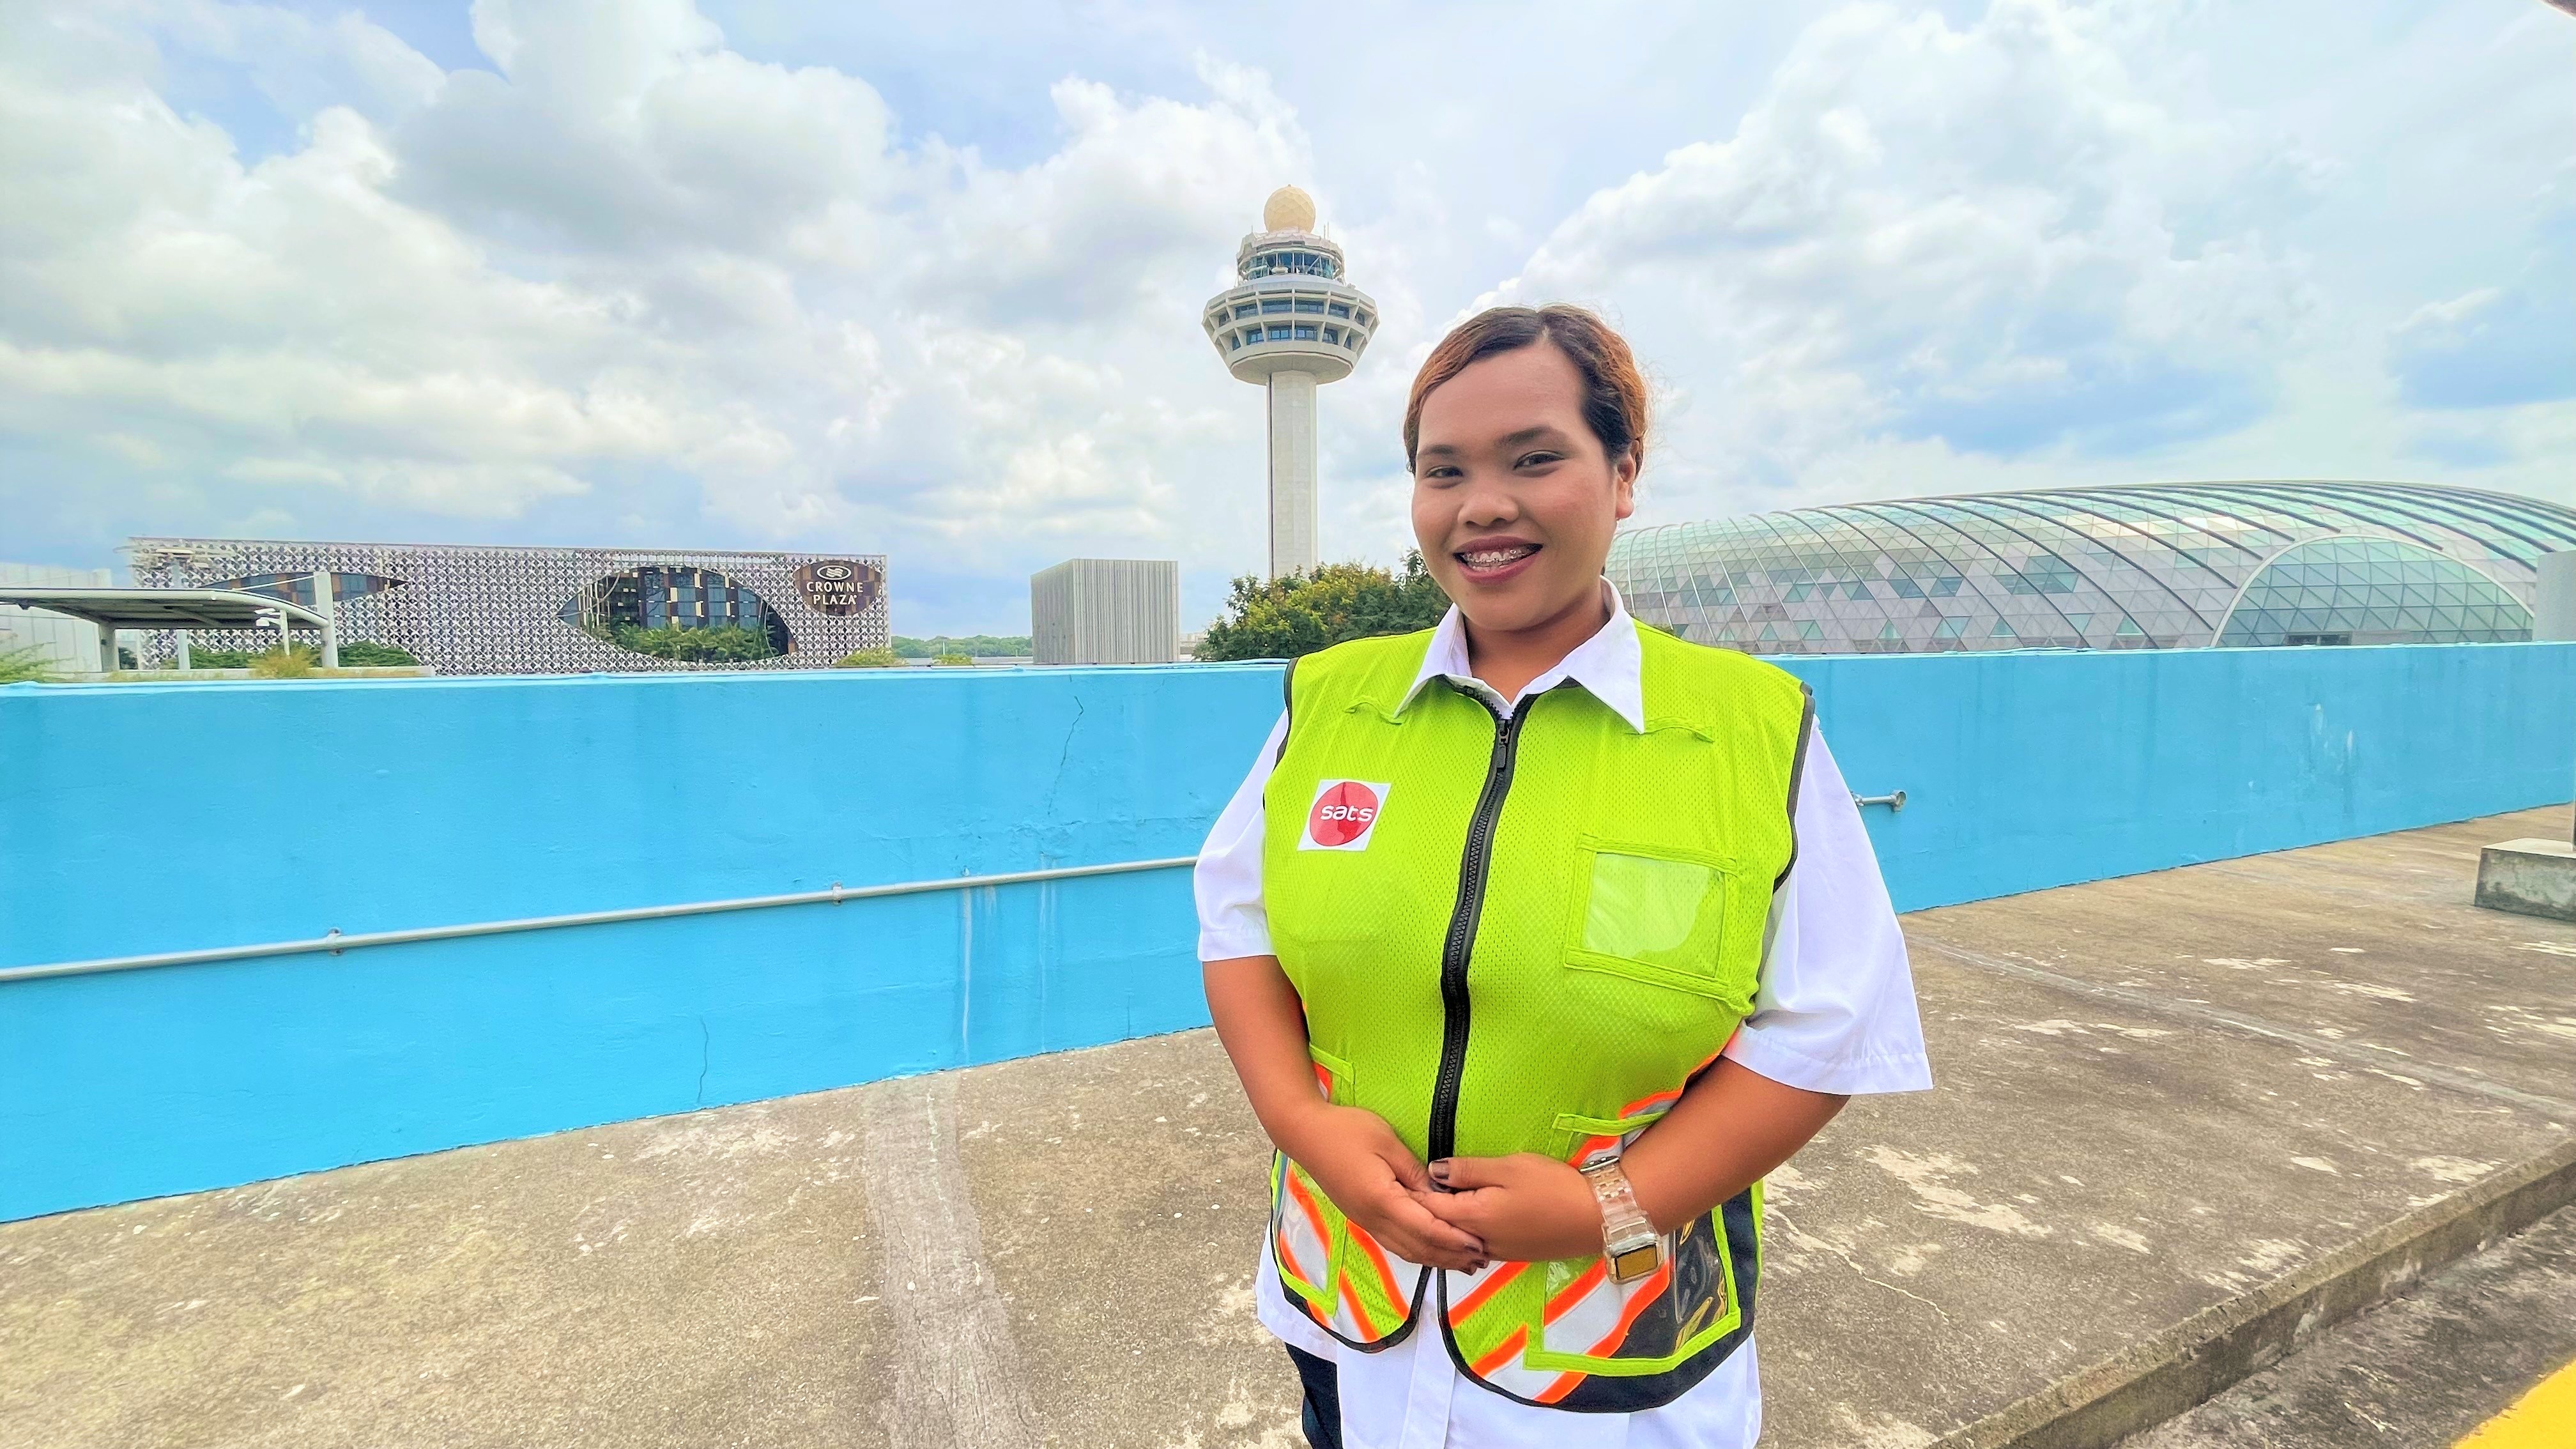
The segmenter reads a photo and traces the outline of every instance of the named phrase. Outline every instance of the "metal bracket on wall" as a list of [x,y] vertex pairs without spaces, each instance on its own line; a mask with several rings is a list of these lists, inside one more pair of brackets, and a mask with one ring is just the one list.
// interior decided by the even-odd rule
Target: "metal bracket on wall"
[[1901,811],[1906,804],[1907,793],[1901,789],[1888,794],[1872,796],[1852,795],[1853,804],[1857,807],[1865,807],[1873,805],[1886,805],[1893,811]]

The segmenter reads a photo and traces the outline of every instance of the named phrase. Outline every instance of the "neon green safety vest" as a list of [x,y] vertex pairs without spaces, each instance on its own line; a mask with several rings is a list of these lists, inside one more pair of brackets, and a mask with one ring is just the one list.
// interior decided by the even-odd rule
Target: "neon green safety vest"
[[[1288,677],[1289,732],[1265,791],[1264,890],[1274,949],[1303,1003],[1318,1083],[1333,1102],[1374,1111],[1424,1160],[1535,1151],[1575,1163],[1616,1147],[1652,1123],[1715,1058],[1752,1005],[1771,899],[1794,854],[1790,809],[1812,705],[1804,685],[1776,667],[1641,628],[1644,731],[1573,684],[1525,699],[1506,722],[1476,697],[1436,680],[1406,704],[1431,634],[1352,641],[1295,662]],[[1299,1165],[1273,1161],[1271,1234],[1288,1297],[1343,1343],[1366,1350],[1391,1346],[1416,1326],[1428,1297],[1454,1362],[1487,1387],[1529,1404],[1621,1413],[1670,1403],[1727,1357],[1751,1331],[1759,1266],[1760,1185],[1675,1232],[1665,1268],[1632,1285],[1610,1282],[1600,1259],[1491,1265],[1483,1274],[1434,1273],[1400,1260],[1342,1215]]]

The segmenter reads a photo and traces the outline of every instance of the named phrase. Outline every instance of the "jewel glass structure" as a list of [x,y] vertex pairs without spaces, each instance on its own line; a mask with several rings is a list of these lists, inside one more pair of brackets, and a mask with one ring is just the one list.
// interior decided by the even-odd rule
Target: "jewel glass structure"
[[1691,640],[1760,654],[1893,653],[2049,647],[2174,648],[2228,645],[2497,642],[2528,639],[2539,556],[2576,547],[2576,509],[2531,498],[2414,484],[2298,481],[2163,484],[1955,496],[1798,509],[1734,519],[1631,529],[1615,542],[1606,571],[1636,616]]

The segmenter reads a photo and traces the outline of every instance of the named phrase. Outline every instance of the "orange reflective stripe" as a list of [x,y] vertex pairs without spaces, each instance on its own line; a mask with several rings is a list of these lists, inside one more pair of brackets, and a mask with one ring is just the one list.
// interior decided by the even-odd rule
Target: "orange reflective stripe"
[[1636,1116],[1656,1106],[1669,1104],[1679,1099],[1683,1089],[1678,1087],[1649,1095],[1623,1107],[1618,1115],[1623,1119]]
[[1403,1300],[1406,1296],[1399,1289],[1391,1267],[1383,1251],[1371,1235],[1355,1221],[1346,1222],[1346,1230],[1352,1241],[1359,1245],[1376,1272],[1387,1297],[1391,1301]]
[[1625,1304],[1621,1316],[1611,1332],[1587,1351],[1594,1357],[1606,1356],[1614,1352],[1624,1340],[1636,1320],[1668,1287],[1671,1274],[1669,1262],[1641,1283]]
[[1292,1170],[1286,1179],[1291,1194],[1305,1213],[1319,1241],[1329,1246],[1330,1236],[1325,1226],[1322,1214],[1312,1195]]
[[1536,1402],[1547,1404],[1556,1403],[1569,1394],[1584,1381],[1587,1375],[1579,1372],[1567,1372],[1534,1397]]
[[1364,1338],[1373,1342],[1382,1334],[1355,1290],[1346,1268],[1338,1277],[1342,1302],[1350,1311]]
[[1526,1344],[1527,1331],[1525,1327],[1517,1327],[1498,1346],[1470,1364],[1471,1371],[1478,1376],[1485,1376],[1506,1365],[1519,1356]]
[[1594,1136],[1582,1140],[1575,1147],[1568,1159],[1570,1163],[1581,1165],[1596,1152],[1617,1147],[1621,1140],[1615,1136]]
[[1329,1099],[1333,1084],[1332,1073],[1321,1062],[1315,1062],[1312,1067],[1315,1076],[1324,1096]]
[[1580,1275],[1546,1303],[1542,1317],[1543,1323],[1553,1323],[1591,1290],[1602,1282],[1607,1274],[1605,1261],[1596,1258],[1585,1272]]
[[1460,1324],[1530,1265],[1520,1262],[1511,1262],[1498,1266],[1464,1299],[1452,1306],[1448,1320],[1454,1325]]

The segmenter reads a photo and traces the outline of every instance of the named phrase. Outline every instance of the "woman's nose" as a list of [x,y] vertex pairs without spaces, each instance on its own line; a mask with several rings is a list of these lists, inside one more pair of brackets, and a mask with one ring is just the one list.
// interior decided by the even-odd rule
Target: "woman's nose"
[[1473,527],[1487,527],[1516,520],[1518,516],[1517,502],[1508,489],[1471,483],[1465,495],[1460,501],[1459,516],[1461,522]]

